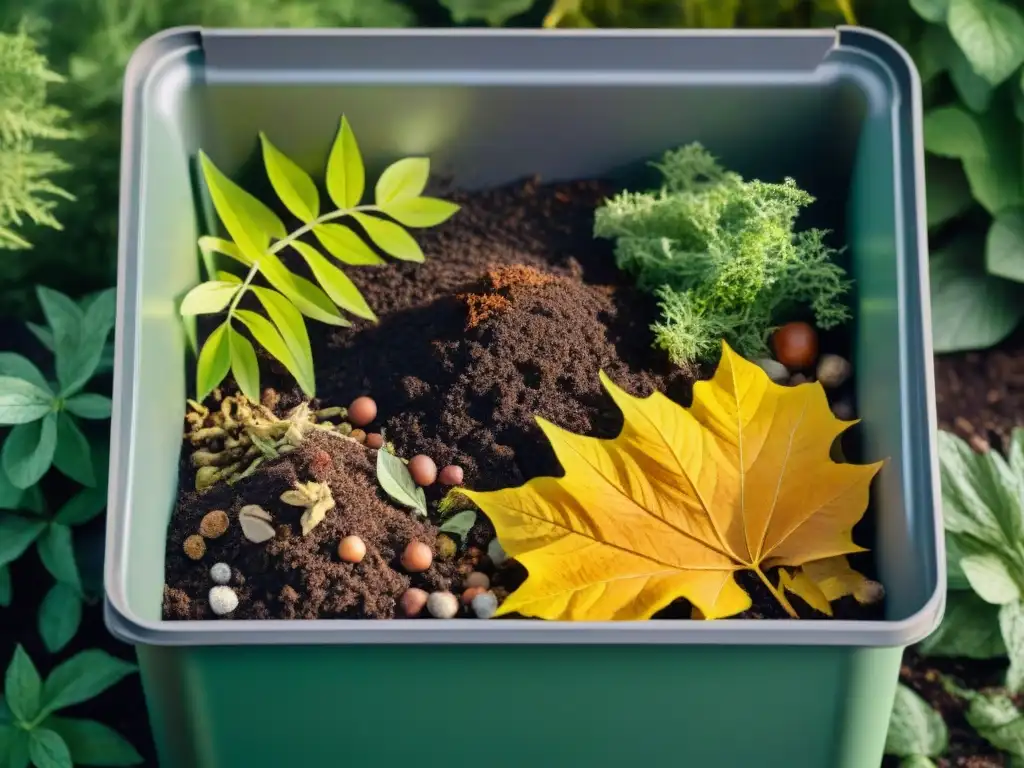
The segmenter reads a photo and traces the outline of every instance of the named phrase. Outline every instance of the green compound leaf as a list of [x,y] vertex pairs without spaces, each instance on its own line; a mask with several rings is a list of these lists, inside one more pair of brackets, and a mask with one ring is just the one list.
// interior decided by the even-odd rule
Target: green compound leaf
[[0,424],[11,425],[25,424],[36,421],[52,411],[54,398],[49,389],[43,389],[29,381],[11,376],[0,376]]
[[397,259],[414,262],[423,262],[425,257],[418,243],[404,228],[390,221],[360,213],[354,213],[353,216],[365,230],[368,236],[375,242],[377,246]]
[[228,335],[229,323],[225,322],[217,327],[208,337],[200,352],[197,367],[197,400],[202,401],[217,386],[223,381],[231,367],[231,360],[229,339]]
[[234,243],[251,259],[258,259],[266,249],[270,237],[283,238],[286,233],[282,222],[268,207],[233,182],[217,168],[204,152],[199,153],[202,171],[208,187],[215,210]]
[[80,491],[69,499],[58,511],[54,517],[55,522],[68,526],[81,525],[95,518],[105,509],[107,501],[107,493],[105,488],[87,488]]
[[47,380],[35,365],[22,355],[12,352],[0,352],[0,377],[10,377],[27,381],[52,396],[54,394]]
[[460,206],[441,199],[429,197],[415,197],[410,199],[399,199],[380,206],[381,211],[405,226],[413,228],[421,228],[439,225],[451,217],[459,210]]
[[39,536],[43,532],[47,525],[45,521],[34,519],[13,514],[4,514],[0,519],[0,565],[6,565],[18,559],[25,551]]
[[72,396],[66,401],[65,406],[68,411],[76,416],[85,419],[101,420],[110,418],[112,407],[111,398],[105,395],[90,393],[83,393]]
[[1024,282],[1024,208],[1016,208],[1001,212],[993,221],[988,232],[985,250],[986,269],[990,274],[1019,282]]
[[919,644],[918,650],[926,656],[971,658],[978,659],[998,658],[1006,655],[1007,651],[1000,628],[999,616],[1001,608],[981,600],[973,591],[958,590],[948,592],[946,608],[941,624],[933,633]]
[[910,0],[910,4],[913,10],[920,16],[927,21],[934,23],[938,23],[945,22],[951,0]]
[[346,226],[328,223],[316,226],[313,230],[315,236],[329,253],[344,264],[355,266],[374,266],[386,263],[361,237]]
[[904,684],[898,684],[886,742],[885,753],[899,757],[910,757],[916,755],[932,757],[942,755],[948,744],[948,733],[942,717],[919,696]]
[[326,171],[326,183],[328,194],[339,209],[349,209],[359,204],[363,194],[365,183],[365,172],[362,158],[353,132],[346,118],[342,116],[339,129],[330,153]]
[[987,148],[980,128],[973,116],[959,107],[946,106],[931,110],[924,116],[925,147],[927,151],[940,156],[959,159],[968,158],[986,158]]
[[85,435],[82,433],[74,419],[66,412],[60,412],[57,418],[57,443],[54,454],[53,463],[59,471],[68,477],[88,487],[95,486],[97,482],[92,457],[92,450]]
[[82,585],[76,561],[71,530],[68,526],[54,522],[49,524],[48,528],[37,540],[37,549],[41,560],[46,568],[57,581],[70,587],[79,595],[82,591]]
[[64,583],[57,583],[48,592],[40,605],[38,621],[40,634],[48,651],[52,653],[58,653],[72,640],[79,628],[82,616],[82,599],[74,589]]
[[965,716],[969,724],[985,739],[996,748],[1018,757],[1024,757],[1024,719],[1010,698],[1001,694],[979,694],[972,695]]
[[984,78],[993,86],[997,86],[1010,76],[1024,61],[1024,17],[1014,8],[998,0],[950,0],[947,18],[947,23],[951,34],[977,74]]
[[32,722],[41,710],[42,686],[41,679],[32,661],[20,644],[15,649],[13,657],[6,671],[5,677],[4,694],[7,706],[16,719],[22,722]]
[[182,300],[179,312],[184,316],[219,313],[225,310],[238,292],[240,285],[235,283],[218,281],[209,281],[196,286],[187,293]]
[[425,188],[429,178],[430,160],[421,156],[401,159],[393,163],[384,170],[378,180],[375,189],[375,201],[377,206],[382,207],[392,202],[412,199],[421,195]]
[[303,242],[296,241],[291,244],[304,259],[316,279],[334,303],[343,309],[361,318],[373,321],[377,318],[357,287],[348,277],[311,246]]
[[38,768],[74,768],[68,747],[57,733],[45,728],[39,727],[31,730],[29,752],[32,763]]
[[1010,663],[1005,682],[1007,689],[1013,694],[1019,693],[1024,687],[1024,605],[1019,600],[1002,605],[999,612],[999,625],[1003,639],[1007,649]]
[[11,482],[18,488],[26,489],[38,482],[52,465],[57,441],[57,414],[51,413],[42,419],[31,423],[17,425],[10,432],[0,451],[0,463]]
[[530,10],[535,0],[440,0],[441,4],[448,9],[455,24],[466,24],[473,21],[482,20],[495,27],[500,26],[513,17]]
[[264,162],[268,176],[276,194],[292,214],[305,223],[310,222],[318,216],[320,208],[319,193],[311,177],[300,167],[272,144],[266,135],[261,131],[259,135],[262,145]]
[[405,463],[387,450],[377,450],[376,472],[378,481],[383,489],[396,503],[414,510],[422,516],[427,516],[427,511],[425,494],[422,488],[415,483]]
[[[270,289],[253,287],[254,293],[265,309],[276,330],[292,358],[287,360],[272,352],[260,338],[256,337],[257,341],[286,366],[306,394],[311,397],[315,395],[315,374],[311,347],[306,327],[302,315],[284,296]],[[264,329],[263,336],[268,336]]]
[[960,566],[974,591],[985,601],[993,604],[1002,605],[1019,601],[1021,597],[1019,588],[1010,574],[1006,563],[995,553],[981,553],[966,556],[960,559]]
[[974,112],[978,114],[985,113],[991,104],[994,92],[994,88],[987,80],[976,73],[964,53],[955,43],[951,43],[949,52],[948,67],[951,81],[961,100]]
[[49,714],[59,710],[88,700],[102,693],[131,673],[137,671],[137,667],[99,650],[87,650],[76,655],[54,669],[46,680],[41,695],[42,711]]
[[929,228],[935,228],[965,213],[974,205],[972,193],[961,163],[930,156],[926,160],[926,193],[927,223]]
[[249,340],[230,327],[228,333],[231,362],[231,370],[238,385],[244,395],[254,402],[258,402],[260,398],[260,391],[258,363],[254,348]]
[[250,332],[255,340],[273,357],[282,363],[307,395],[311,396],[315,394],[311,375],[312,361],[311,357],[299,360],[275,325],[257,313],[246,310],[237,310],[235,316]]
[[74,764],[85,766],[99,766],[103,768],[118,768],[122,766],[131,766],[143,763],[143,758],[128,741],[115,731],[103,724],[92,720],[51,717],[44,722],[44,726],[60,735],[68,747]]

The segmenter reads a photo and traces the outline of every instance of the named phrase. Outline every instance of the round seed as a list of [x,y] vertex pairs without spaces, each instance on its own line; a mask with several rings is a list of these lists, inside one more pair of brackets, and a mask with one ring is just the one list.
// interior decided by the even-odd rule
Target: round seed
[[379,433],[366,433],[365,444],[372,449],[380,449],[384,443],[383,436]]
[[435,462],[430,457],[423,454],[418,454],[410,459],[408,466],[409,471],[413,479],[418,485],[426,487],[434,483],[437,478],[437,468]]
[[212,611],[217,615],[225,615],[230,613],[236,609],[239,601],[237,595],[231,587],[219,585],[212,588],[209,593],[208,600]]
[[372,422],[377,417],[377,406],[374,400],[367,396],[356,397],[348,408],[348,420],[355,426],[360,427],[364,427]]
[[229,526],[229,519],[227,513],[222,510],[214,510],[206,514],[202,519],[199,526],[199,532],[203,537],[212,539],[217,538],[224,534],[227,530]]
[[488,576],[481,572],[476,571],[469,574],[464,581],[464,586],[467,588],[479,587],[486,590],[490,587],[490,580]]
[[469,606],[477,595],[484,593],[487,590],[482,587],[470,587],[462,593],[461,601],[464,605]]
[[409,572],[413,573],[426,571],[430,567],[433,558],[433,554],[429,546],[422,542],[414,540],[409,543],[403,553],[401,560],[402,566]]
[[410,618],[418,616],[426,605],[428,600],[428,593],[422,589],[414,588],[410,588],[400,597],[400,605],[403,615]]
[[475,615],[480,619],[489,619],[493,617],[497,611],[498,605],[498,598],[494,593],[486,591],[475,596],[472,601],[471,605]]
[[345,537],[340,541],[338,549],[339,556],[343,562],[358,563],[362,561],[366,553],[366,546],[363,540],[359,537],[354,535]]
[[462,484],[464,477],[464,472],[461,466],[454,465],[450,465],[443,468],[440,472],[438,478],[441,484],[447,486],[457,486]]
[[350,437],[360,443],[364,443],[367,439],[367,435],[365,431],[357,428],[352,430],[349,436]]
[[203,537],[197,534],[193,534],[186,538],[183,545],[184,552],[189,558],[195,561],[199,560],[205,555],[206,549],[205,541]]
[[210,570],[210,575],[211,579],[215,584],[222,585],[228,584],[231,578],[231,568],[227,563],[219,562],[213,565]]
[[806,369],[813,367],[818,355],[818,345],[817,334],[814,328],[805,322],[792,322],[784,325],[773,333],[773,345],[777,360],[791,370]]

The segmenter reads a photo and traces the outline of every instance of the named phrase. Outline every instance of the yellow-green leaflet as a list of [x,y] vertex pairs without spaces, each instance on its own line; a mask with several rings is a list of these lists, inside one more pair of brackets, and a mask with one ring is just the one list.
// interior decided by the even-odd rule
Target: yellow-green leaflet
[[301,313],[281,294],[269,288],[253,287],[252,290],[263,306],[278,332],[291,357],[286,360],[275,355],[293,374],[303,391],[310,396],[315,395],[315,378],[311,347],[306,327]]
[[385,169],[378,180],[375,189],[375,201],[378,206],[383,206],[393,201],[411,199],[421,195],[426,186],[429,176],[429,159],[421,157],[399,159]]
[[337,224],[328,223],[315,226],[313,232],[317,238],[330,254],[345,264],[356,266],[372,266],[386,263],[367,243],[348,227]]
[[226,377],[231,365],[230,347],[227,334],[228,323],[224,322],[211,333],[200,351],[197,368],[197,400],[201,401]]
[[331,150],[326,171],[326,184],[328,193],[338,208],[349,209],[359,204],[363,194],[365,182],[365,173],[362,158],[354,135],[345,117],[342,116],[339,130]]
[[330,298],[340,307],[359,317],[373,321],[377,319],[357,287],[348,277],[311,246],[301,241],[295,241],[290,244],[296,249],[309,266],[314,276]]
[[236,310],[235,315],[247,328],[253,336],[271,355],[285,366],[306,394],[311,397],[315,395],[313,383],[305,378],[306,373],[291,351],[278,331],[272,323],[257,313],[246,310]]
[[413,197],[415,198],[396,200],[381,206],[381,211],[407,227],[419,228],[435,226],[444,222],[459,210],[459,206],[453,203],[436,198],[428,197]]
[[203,314],[212,314],[220,312],[227,308],[231,300],[237,293],[239,289],[239,284],[221,281],[210,281],[198,285],[189,291],[183,299],[180,308],[180,313],[184,316]]
[[232,371],[240,389],[249,399],[258,402],[260,398],[259,373],[255,351],[250,341],[229,326],[228,333]]
[[366,231],[368,236],[383,250],[399,260],[417,262],[423,262],[425,257],[418,243],[404,228],[390,221],[360,213],[353,213],[354,217]]
[[268,207],[233,182],[218,169],[204,152],[199,152],[202,170],[210,192],[212,201],[219,217],[233,240],[243,252],[253,259],[259,258],[268,245],[269,237],[282,238],[286,235],[282,222]]
[[289,211],[306,224],[318,216],[320,207],[318,191],[311,177],[293,161],[273,145],[264,133],[260,131],[264,162],[268,175],[275,192]]

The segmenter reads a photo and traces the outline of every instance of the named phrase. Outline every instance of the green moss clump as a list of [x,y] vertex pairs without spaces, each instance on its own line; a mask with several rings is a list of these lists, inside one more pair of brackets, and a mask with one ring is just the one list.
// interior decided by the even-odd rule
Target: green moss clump
[[722,168],[705,148],[696,143],[666,153],[656,166],[663,176],[662,188],[648,192],[621,192],[596,211],[594,236],[614,240],[617,266],[634,277],[638,286],[658,297],[662,318],[653,327],[657,347],[664,349],[675,364],[683,365],[716,358],[723,338],[744,358],[766,354],[769,337],[781,315],[802,306],[811,308],[818,328],[829,329],[851,318],[843,299],[851,284],[845,272],[835,261],[836,251],[825,244],[826,230],[793,231],[799,212],[814,200],[790,178],[781,183],[750,181]]

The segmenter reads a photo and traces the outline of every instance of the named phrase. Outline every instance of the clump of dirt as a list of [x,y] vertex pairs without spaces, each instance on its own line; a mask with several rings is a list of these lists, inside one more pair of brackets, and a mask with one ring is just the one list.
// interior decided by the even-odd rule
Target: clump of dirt
[[[398,598],[410,585],[429,590],[448,589],[454,573],[454,564],[436,560],[425,573],[406,574],[400,564],[401,553],[409,541],[416,539],[435,547],[436,527],[387,502],[377,484],[375,468],[376,451],[333,435],[314,433],[293,453],[278,459],[232,487],[222,482],[204,493],[184,493],[176,510],[168,543],[164,617],[170,619],[195,619],[214,618],[205,598],[212,585],[208,569],[215,562],[228,562],[232,568],[231,586],[239,596],[239,606],[227,619],[290,618],[394,618]],[[279,496],[297,481],[315,480],[329,485],[337,506],[307,535],[302,537],[299,522],[302,509],[279,502]],[[190,560],[182,550],[184,539],[196,530],[205,514],[218,508],[228,513],[231,523],[225,535],[207,541],[207,554],[200,563]],[[237,512],[247,504],[261,504],[273,517],[278,536],[263,544],[252,543],[242,535]],[[353,534],[364,539],[367,554],[359,564],[342,562],[336,553],[340,539]]]
[[525,287],[542,285],[555,281],[554,276],[525,265],[513,265],[489,270],[482,281],[487,284],[485,292],[461,294],[457,297],[465,302],[468,310],[467,329],[473,329],[493,315],[510,310],[512,305],[507,289],[514,287]]

